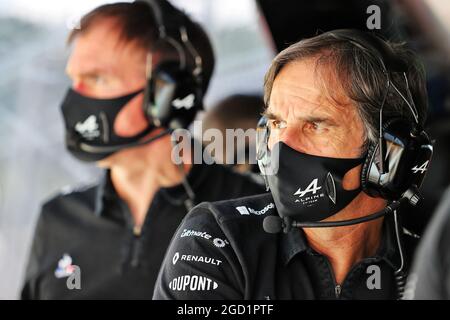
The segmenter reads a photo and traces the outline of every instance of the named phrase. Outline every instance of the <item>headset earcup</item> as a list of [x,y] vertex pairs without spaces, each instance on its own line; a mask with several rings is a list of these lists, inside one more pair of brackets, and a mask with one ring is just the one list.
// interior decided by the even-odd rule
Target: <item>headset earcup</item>
[[[361,185],[364,192],[368,195],[374,197],[378,197],[382,195],[382,186],[378,186],[374,181],[370,181],[371,168],[375,165],[380,161],[385,161],[385,163],[388,167],[390,165],[390,161],[389,157],[386,159],[377,159],[379,156],[379,142],[377,143],[371,143],[368,149],[366,158],[363,164],[361,172]],[[400,122],[405,122],[399,118],[392,118],[383,123],[382,129],[384,133],[391,131],[390,128]],[[379,170],[374,170],[375,173]],[[386,145],[383,147],[386,148]],[[388,150],[384,150],[385,152]]]
[[148,86],[150,94],[149,99],[149,106],[146,112],[147,116],[158,126],[171,127],[187,127],[193,120],[198,111],[202,108],[202,91],[199,85],[191,73],[186,70],[180,69],[178,62],[165,62],[157,66],[153,72],[150,82]]
[[[418,187],[424,178],[414,173],[419,170],[421,165],[425,168],[428,160],[431,158],[432,150],[431,142],[426,138],[426,134],[415,136],[411,135],[412,129],[412,124],[404,119],[398,118],[392,118],[385,122],[383,126],[383,143],[385,143],[385,163],[387,171],[385,174],[381,174],[379,166],[380,157],[379,152],[379,142],[372,145],[368,148],[368,152],[361,171],[361,186],[365,193],[373,197],[381,197],[385,199],[392,200],[399,199],[406,190],[414,184]],[[431,148],[431,154],[427,151]]]

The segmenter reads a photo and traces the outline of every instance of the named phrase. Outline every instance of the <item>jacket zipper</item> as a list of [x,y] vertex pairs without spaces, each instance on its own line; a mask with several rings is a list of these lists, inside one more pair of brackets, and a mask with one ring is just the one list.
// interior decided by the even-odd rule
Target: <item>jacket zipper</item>
[[142,230],[142,226],[136,225],[134,225],[133,229],[133,233],[135,237],[140,237]]
[[336,286],[335,284],[335,295],[338,300],[340,297],[340,296],[342,289],[341,285],[337,284]]
[[[331,275],[334,287],[335,296],[338,300],[339,299],[342,291],[342,286],[339,284],[337,284],[333,270],[331,264],[328,259],[324,256],[322,256],[325,261],[326,261],[328,268],[329,271]],[[345,280],[344,281],[345,283]]]
[[[352,267],[349,271],[347,275],[344,279],[342,283],[342,285],[337,284],[336,281],[333,271],[333,270],[329,261],[326,257],[323,258],[326,260],[329,270],[331,273],[333,281],[335,288],[335,295],[337,299],[341,299],[340,298],[342,292],[343,284],[344,286],[346,279],[347,281],[347,276],[353,272],[354,272],[354,269],[358,267],[361,264],[359,263],[357,264]],[[371,258],[370,261],[373,259],[374,262],[378,260],[374,258]]]
[[142,251],[142,235],[143,229],[147,222],[147,219],[149,219],[148,215],[148,211],[147,214],[144,219],[141,225],[134,224],[132,229],[133,235],[133,240],[131,246],[131,260],[130,262],[133,267],[138,267],[140,263],[140,255]]
[[[132,240],[129,246],[130,253],[129,258],[130,259],[128,263],[133,267],[137,267],[139,265],[140,261],[139,257],[140,251],[142,251],[140,247],[141,245],[141,238],[143,226],[144,226],[148,217],[146,216],[143,221],[142,225],[133,224],[132,227],[132,236],[133,234]],[[121,202],[121,206],[123,211],[127,213],[130,217],[132,216],[129,208],[126,204],[125,202]]]
[[133,230],[133,239],[131,247],[131,262],[130,262],[133,267],[138,267],[140,260],[139,262],[140,246],[140,239],[142,231],[142,226],[134,225]]

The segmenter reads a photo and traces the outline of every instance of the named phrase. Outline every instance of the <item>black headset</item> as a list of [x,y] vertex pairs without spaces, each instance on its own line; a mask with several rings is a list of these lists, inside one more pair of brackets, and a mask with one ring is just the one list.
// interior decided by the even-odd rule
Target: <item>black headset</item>
[[[379,119],[379,135],[377,143],[370,143],[361,172],[361,185],[364,192],[372,197],[381,197],[391,201],[400,199],[407,190],[412,188],[417,191],[424,179],[433,154],[433,145],[428,135],[423,129],[419,120],[419,115],[409,88],[407,75],[408,67],[403,60],[397,58],[391,47],[383,40],[374,34],[370,34],[358,30],[343,29],[329,32],[329,34],[337,39],[347,40],[361,49],[369,52],[377,57],[386,77],[386,89],[380,106]],[[391,88],[400,96],[405,103],[414,121],[399,117],[391,118],[383,122],[383,109],[388,93]],[[391,72],[402,73],[406,86],[406,95],[400,91],[391,79]],[[419,199],[418,194],[410,199],[411,204],[415,205]]]
[[[158,127],[164,127],[169,129],[186,128],[194,119],[197,113],[202,107],[203,96],[202,81],[202,59],[190,41],[185,24],[185,17],[180,14],[165,0],[138,0],[148,4],[156,23],[158,31],[158,38],[147,58],[147,83],[143,108],[148,121]],[[164,60],[153,69],[152,64],[152,55],[162,44],[175,49],[178,55],[178,60]],[[186,58],[190,55],[193,59],[195,66],[190,66]],[[170,14],[170,23],[168,23],[169,17],[163,15],[166,9]]]
[[[377,36],[357,30],[347,29],[338,29],[327,33],[333,37],[340,40],[349,41],[357,47],[376,56],[386,76],[386,88],[383,100],[380,104],[379,133],[378,141],[369,145],[361,171],[361,186],[364,192],[373,197],[381,197],[390,201],[399,200],[407,193],[409,202],[415,206],[420,199],[418,191],[424,179],[433,154],[433,144],[419,122],[419,116],[410,92],[406,74],[408,67],[403,60],[398,59],[388,44]],[[399,95],[408,107],[414,122],[400,117],[383,120],[383,109],[388,92],[391,88]],[[406,97],[391,80],[390,72],[398,72],[403,73],[407,88]],[[267,159],[257,158],[260,168],[266,165]],[[263,127],[267,128],[266,120],[262,119],[259,125],[259,133]],[[264,145],[259,148],[267,148],[268,137],[259,140]],[[264,155],[267,153],[258,151],[258,154]]]

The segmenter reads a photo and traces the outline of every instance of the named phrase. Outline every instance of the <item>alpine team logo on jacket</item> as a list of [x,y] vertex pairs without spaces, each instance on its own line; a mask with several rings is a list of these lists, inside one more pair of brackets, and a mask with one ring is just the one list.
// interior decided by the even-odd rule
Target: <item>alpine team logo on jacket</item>
[[191,275],[185,275],[174,278],[169,284],[169,289],[176,291],[207,291],[214,290],[218,288],[218,284],[214,281],[208,278],[203,276]]
[[55,277],[57,278],[61,278],[68,277],[74,273],[75,271],[75,267],[72,263],[72,258],[69,254],[64,254],[62,258],[59,260],[57,268],[55,271]]
[[79,266],[73,264],[72,258],[69,254],[64,254],[62,258],[59,260],[57,269],[55,271],[55,277],[59,279],[63,278],[67,278],[66,281],[66,285],[67,289],[72,290],[76,289],[77,290],[81,290],[81,270]]

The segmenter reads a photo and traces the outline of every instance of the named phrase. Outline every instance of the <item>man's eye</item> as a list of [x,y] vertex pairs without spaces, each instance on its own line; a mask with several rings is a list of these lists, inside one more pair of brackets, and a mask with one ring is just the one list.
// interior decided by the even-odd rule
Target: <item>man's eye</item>
[[97,76],[96,78],[95,76],[95,82],[98,84],[104,84],[105,82],[105,78],[101,76]]
[[312,131],[320,131],[324,129],[324,125],[320,122],[316,122],[312,121],[313,122],[308,122],[307,124],[307,128]]
[[271,120],[270,123],[271,123],[271,127],[275,129],[283,129],[287,127],[285,126],[287,126],[285,121],[277,120]]
[[105,82],[105,78],[102,76],[96,76],[92,75],[94,76],[89,76],[87,80],[92,84],[99,85],[104,84]]

